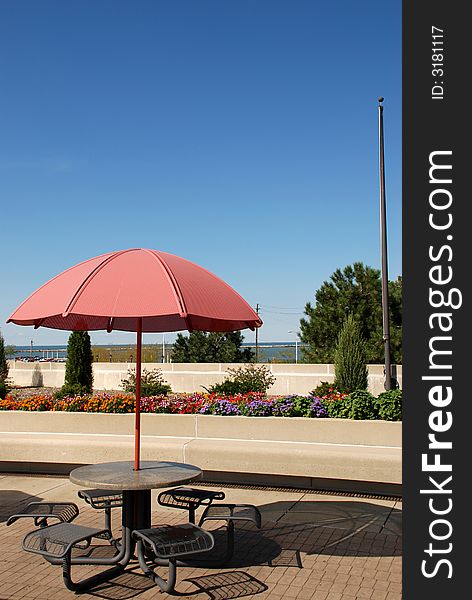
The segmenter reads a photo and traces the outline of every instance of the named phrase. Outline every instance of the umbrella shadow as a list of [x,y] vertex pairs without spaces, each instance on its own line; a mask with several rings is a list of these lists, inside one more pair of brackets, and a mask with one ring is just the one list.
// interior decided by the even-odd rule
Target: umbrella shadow
[[284,553],[290,550],[306,555],[320,554],[342,556],[394,556],[401,555],[401,521],[402,511],[390,506],[385,506],[363,501],[316,500],[314,501],[300,501],[296,503],[275,503],[264,505],[259,507],[264,517],[269,520],[271,515],[278,515],[274,523],[266,522],[264,529],[264,535],[280,544]]
[[[235,530],[234,545],[234,554],[231,560],[225,564],[238,568],[275,563],[281,556],[284,553],[279,541],[268,536],[265,532],[258,530],[253,526],[240,526]],[[227,543],[226,526],[222,526],[211,531],[215,541],[215,547],[211,552],[207,553],[202,563],[209,562],[204,566],[207,568],[213,568],[212,561],[216,562],[214,568],[221,568],[221,563],[217,562],[225,555]],[[286,566],[298,566],[299,560],[288,560],[286,553],[285,556]]]
[[0,522],[6,522],[11,515],[18,513],[28,504],[35,501],[41,501],[43,498],[29,494],[19,490],[0,490]]
[[[244,523],[238,524],[235,534],[235,553],[229,565],[235,568],[241,568],[259,565],[267,565],[271,567],[303,567],[303,556],[319,554],[335,556],[371,556],[376,557],[401,555],[401,511],[390,505],[382,505],[362,501],[314,500],[316,501],[276,502],[259,506],[263,517],[263,530],[256,529],[254,525]],[[222,554],[221,550],[224,546],[226,537],[224,526],[212,531],[215,538],[215,549],[212,554]]]

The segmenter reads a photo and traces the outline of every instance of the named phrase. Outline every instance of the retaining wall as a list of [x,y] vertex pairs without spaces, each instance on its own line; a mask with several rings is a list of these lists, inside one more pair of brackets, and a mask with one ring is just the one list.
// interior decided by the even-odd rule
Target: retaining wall
[[[402,423],[398,422],[270,417],[241,417],[231,416],[142,414],[141,459],[185,462],[197,465],[204,470],[207,479],[277,484],[311,488],[350,489],[371,490],[375,485],[379,490],[401,488],[401,461]],[[134,442],[134,414],[119,414],[0,411],[0,471],[46,472],[74,465],[133,459]]]
[[[164,377],[175,392],[187,392],[204,391],[203,386],[208,387],[225,379],[228,367],[237,368],[242,364],[212,363],[144,363],[143,368],[150,370],[160,368]],[[323,381],[334,382],[335,368],[330,364],[267,364],[270,370],[277,379],[268,392],[273,395],[292,394],[307,394]],[[9,361],[9,376],[15,386],[34,386],[59,387],[63,385],[65,372],[65,363],[44,362],[28,363],[17,361]],[[127,378],[127,370],[135,365],[130,363],[94,363],[94,388],[101,390],[120,390],[121,380]],[[383,365],[368,365],[369,390],[376,396],[384,390]],[[402,366],[396,366],[396,375],[401,388],[402,380]]]

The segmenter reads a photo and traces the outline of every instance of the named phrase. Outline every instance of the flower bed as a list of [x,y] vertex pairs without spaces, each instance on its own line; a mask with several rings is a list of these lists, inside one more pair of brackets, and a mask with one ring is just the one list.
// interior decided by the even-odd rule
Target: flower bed
[[[401,420],[401,390],[390,392],[386,392],[375,398],[366,392],[355,392],[350,395],[332,392],[320,398],[312,395],[292,395],[269,398],[259,393],[238,394],[231,396],[198,393],[190,394],[174,394],[141,398],[141,411],[145,413],[190,414],[253,416],[302,417],[313,418],[336,417],[340,418]],[[92,395],[69,397],[56,400],[52,394],[35,395],[16,399],[11,395],[0,401],[0,410],[123,413],[132,413],[135,408],[135,399],[133,395],[118,393],[101,393]]]

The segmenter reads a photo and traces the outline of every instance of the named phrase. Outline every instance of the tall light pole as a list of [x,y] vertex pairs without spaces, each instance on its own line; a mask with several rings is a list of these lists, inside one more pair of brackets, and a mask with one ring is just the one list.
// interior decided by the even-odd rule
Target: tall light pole
[[379,97],[379,104],[378,108],[379,114],[379,152],[380,174],[380,230],[381,246],[382,300],[383,330],[384,351],[385,359],[385,382],[384,386],[386,390],[392,389],[391,370],[390,343],[389,308],[388,285],[388,271],[387,248],[386,211],[385,186],[384,144],[383,117],[383,97]]
[[162,333],[162,363],[166,362],[165,361],[165,335],[166,334]]
[[296,335],[295,342],[295,363],[298,363],[298,337],[299,333],[295,331],[289,330],[288,333],[292,333]]

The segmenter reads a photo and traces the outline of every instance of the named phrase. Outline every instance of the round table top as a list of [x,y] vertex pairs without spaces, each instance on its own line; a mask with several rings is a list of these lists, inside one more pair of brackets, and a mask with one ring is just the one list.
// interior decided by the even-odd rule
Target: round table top
[[74,469],[70,474],[70,481],[75,484],[87,487],[116,490],[144,490],[171,486],[191,481],[200,478],[202,474],[201,469],[193,465],[166,461],[141,461],[139,471],[134,471],[134,461],[121,461],[117,462],[102,463],[84,466]]

